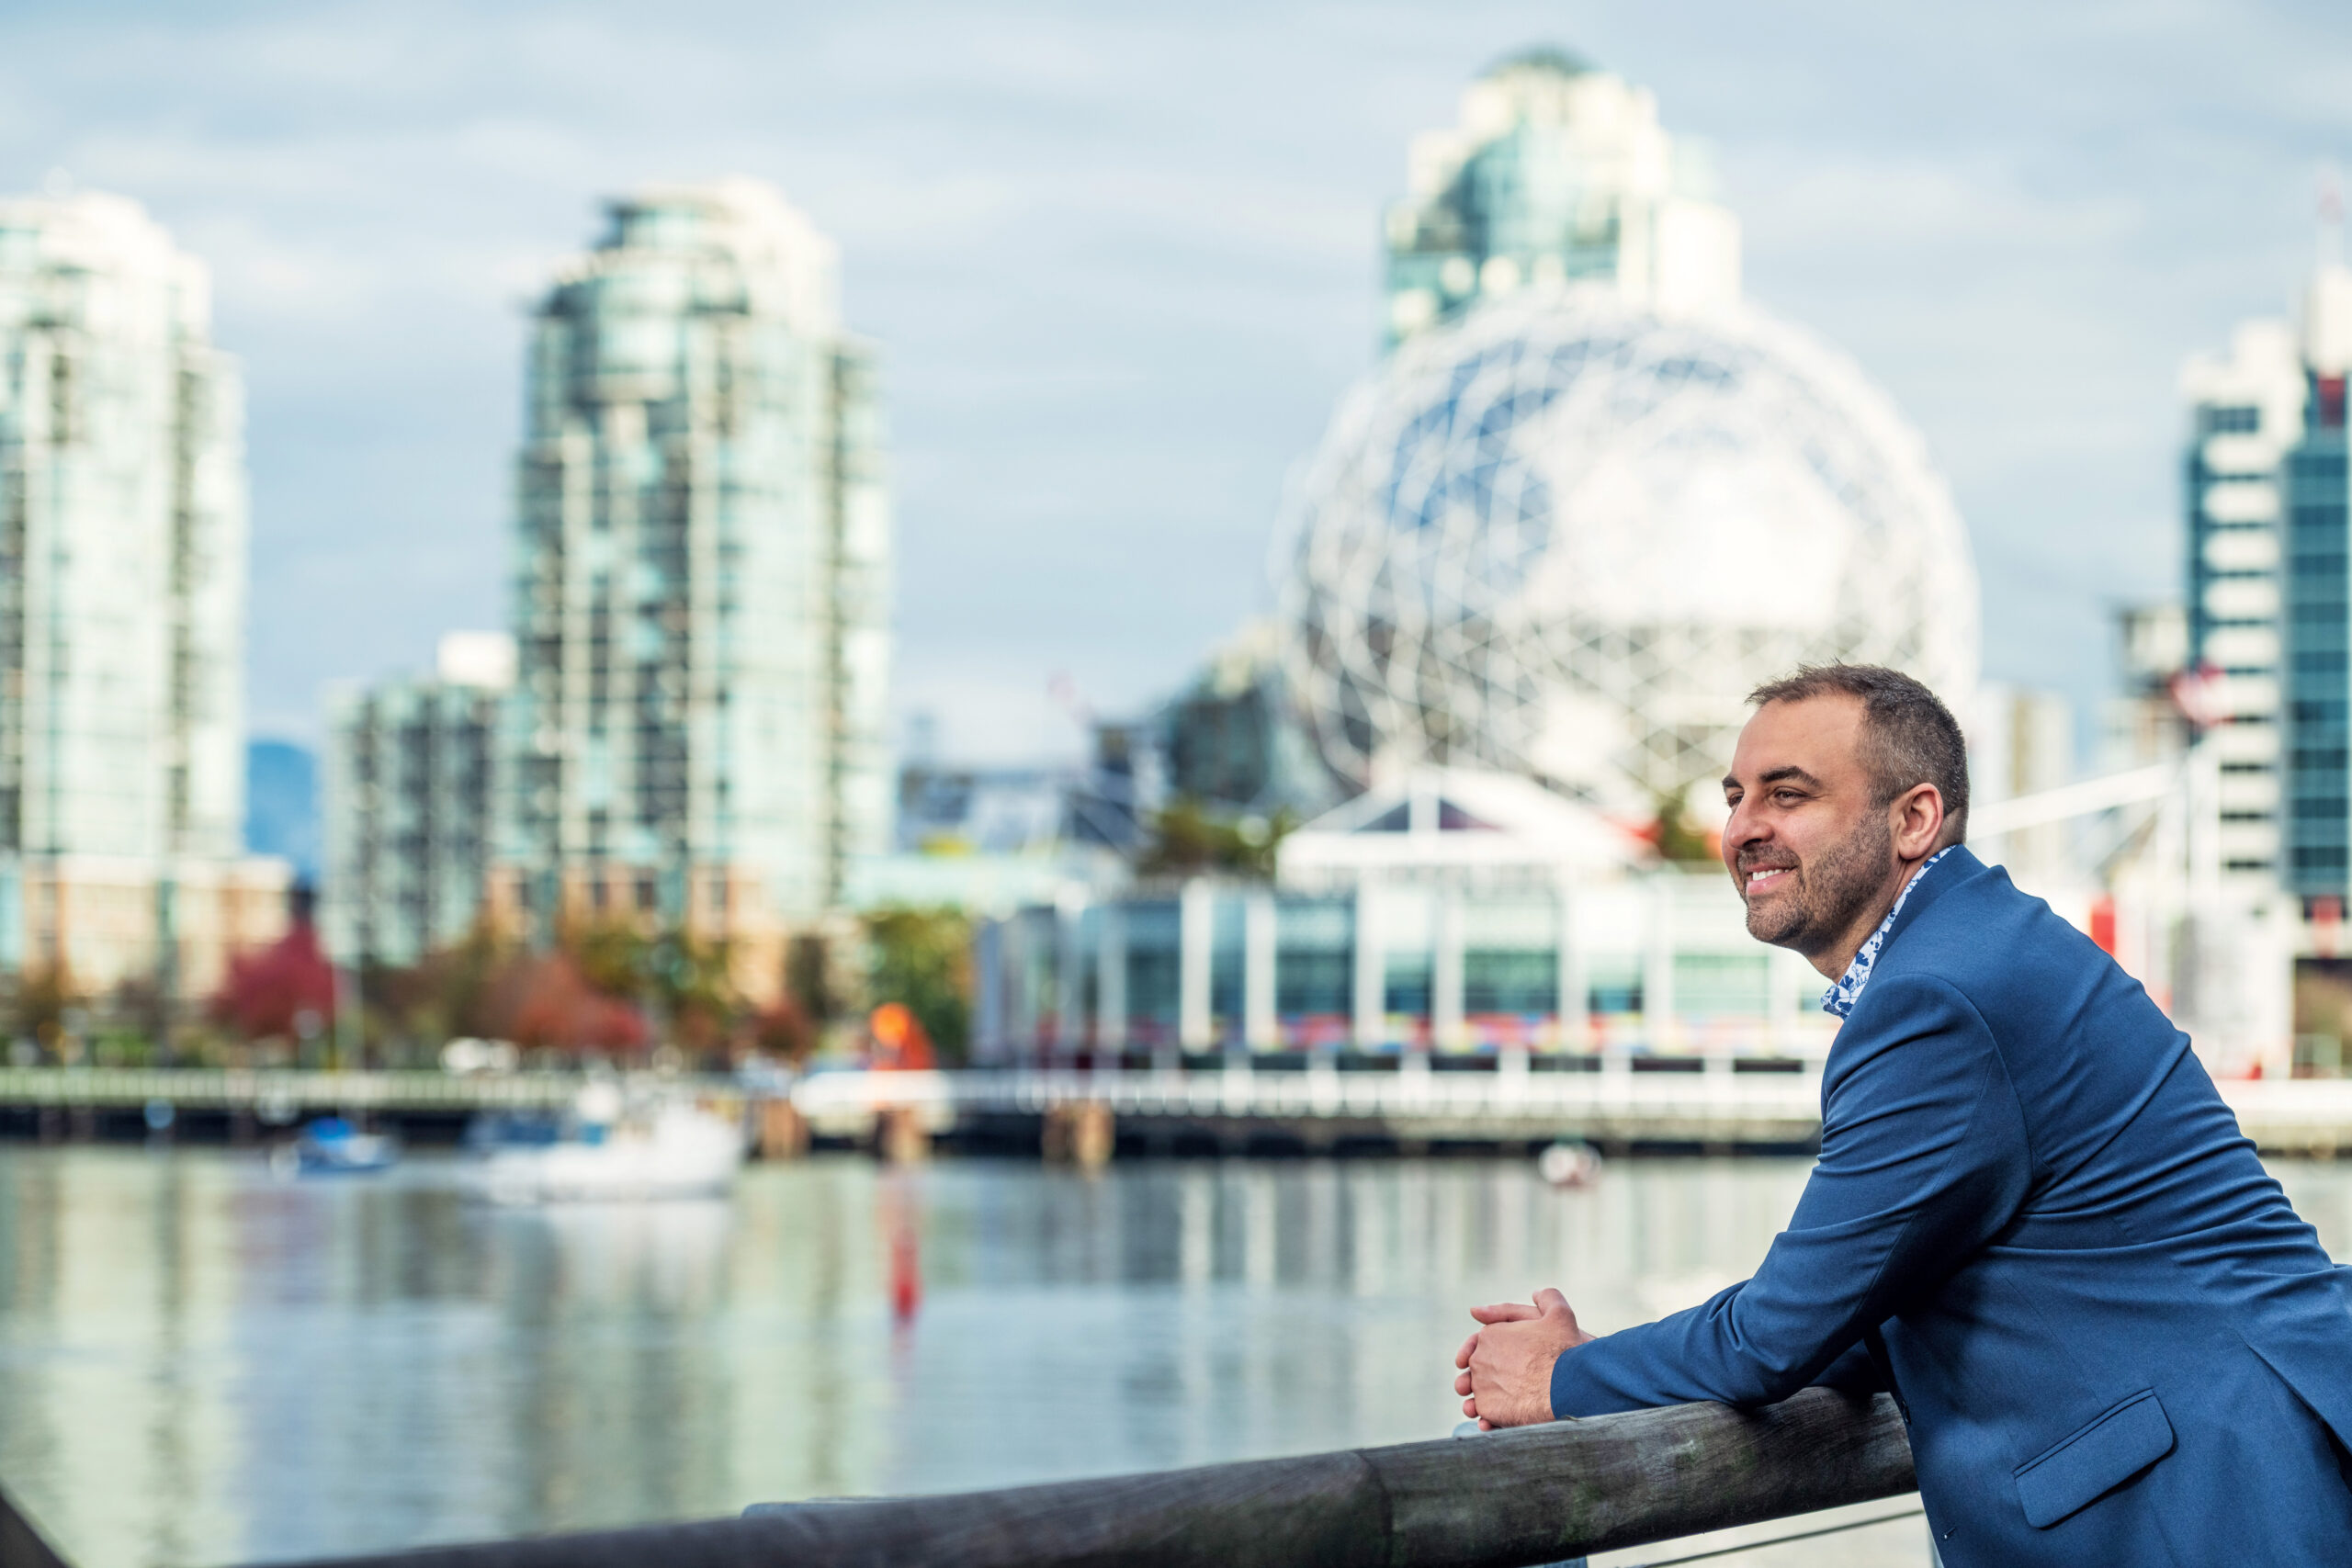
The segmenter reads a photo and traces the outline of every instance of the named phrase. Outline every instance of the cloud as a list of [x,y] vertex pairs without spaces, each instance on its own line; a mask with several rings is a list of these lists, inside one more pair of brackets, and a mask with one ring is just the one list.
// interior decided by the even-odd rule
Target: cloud
[[322,681],[424,662],[439,630],[500,615],[525,303],[557,260],[594,239],[601,196],[643,182],[742,172],[775,180],[842,245],[850,320],[881,345],[894,450],[902,700],[943,709],[951,745],[1061,746],[1046,683],[1065,670],[1100,704],[1134,704],[1180,682],[1202,650],[1267,601],[1264,564],[1284,478],[1374,351],[1377,221],[1415,131],[1449,121],[1468,75],[1524,42],[1560,40],[1654,88],[1668,126],[1713,141],[1760,300],[1850,352],[1905,408],[1951,476],[1984,566],[1990,665],[2094,702],[2105,681],[2104,604],[2168,580],[2177,362],[2288,298],[2308,249],[2311,171],[2323,156],[2352,161],[2352,49],[2329,6],[2182,0],[2055,7],[2013,0],[1942,12],[1818,0],[1763,10],[1716,0],[1645,8],[1474,0],[1453,6],[1213,0],[1177,12],[1044,0],[780,7],[743,0],[262,3],[77,7],[35,0],[0,20],[0,189],[33,186],[52,165],[141,198],[215,269],[220,338],[247,366],[256,510],[252,710],[277,728],[305,722]]

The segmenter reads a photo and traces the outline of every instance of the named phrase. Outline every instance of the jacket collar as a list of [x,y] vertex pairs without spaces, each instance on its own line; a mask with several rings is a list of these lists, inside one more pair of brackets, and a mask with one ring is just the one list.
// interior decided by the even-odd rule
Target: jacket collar
[[1885,939],[1884,946],[1891,946],[1922,912],[1952,887],[1986,871],[1984,864],[1964,845],[1954,846],[1913,886]]

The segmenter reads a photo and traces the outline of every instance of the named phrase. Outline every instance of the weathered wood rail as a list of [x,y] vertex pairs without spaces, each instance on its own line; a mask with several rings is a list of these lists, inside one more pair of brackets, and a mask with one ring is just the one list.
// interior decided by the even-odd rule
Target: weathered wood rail
[[[958,1495],[824,1502],[752,1511],[742,1518],[454,1546],[337,1561],[345,1568],[1519,1568],[1891,1496],[1916,1488],[1905,1432],[1887,1397],[1862,1402],[1813,1388],[1781,1404],[1749,1413],[1699,1404],[1441,1441]],[[62,1568],[28,1529],[13,1539],[0,1518],[0,1568]]]

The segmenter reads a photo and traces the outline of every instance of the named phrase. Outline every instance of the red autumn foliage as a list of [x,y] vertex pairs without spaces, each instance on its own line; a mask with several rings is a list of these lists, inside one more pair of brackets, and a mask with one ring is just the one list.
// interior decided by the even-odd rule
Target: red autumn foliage
[[498,977],[492,1005],[503,1036],[526,1047],[543,1047],[571,1052],[634,1052],[646,1047],[650,1033],[636,1007],[592,987],[570,955],[558,952],[522,960]]
[[818,1043],[817,1032],[807,1013],[793,998],[786,997],[752,1015],[750,1026],[752,1043],[759,1049],[795,1063],[804,1062],[813,1053]]
[[273,946],[234,958],[210,1010],[214,1019],[246,1040],[297,1036],[301,1013],[309,1012],[313,1029],[323,1029],[334,1015],[336,989],[333,968],[321,948],[315,928],[307,921],[299,923]]

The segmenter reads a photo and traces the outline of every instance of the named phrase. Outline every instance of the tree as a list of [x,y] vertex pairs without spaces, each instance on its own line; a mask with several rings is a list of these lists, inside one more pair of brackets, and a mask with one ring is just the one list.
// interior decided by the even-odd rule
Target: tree
[[1288,807],[1279,808],[1271,818],[1247,815],[1228,819],[1212,817],[1197,799],[1179,797],[1153,818],[1152,836],[1137,863],[1138,874],[1185,876],[1221,871],[1259,879],[1272,878],[1279,844],[1296,823]]
[[827,942],[822,933],[806,932],[790,937],[786,953],[786,995],[811,1023],[820,1030],[838,1014],[839,1005]]
[[559,937],[559,947],[571,957],[583,980],[592,987],[610,997],[636,999],[645,994],[651,977],[653,942],[628,919],[606,919],[567,925]]
[[804,1062],[813,1054],[818,1041],[817,1029],[798,1004],[787,995],[770,1007],[754,1013],[750,1021],[751,1039],[758,1050],[796,1064]]
[[53,1052],[61,1047],[65,1014],[81,1001],[61,964],[29,967],[20,975],[15,992],[12,1021],[17,1039],[30,1038]]
[[333,968],[321,948],[314,925],[303,920],[270,947],[232,959],[227,976],[210,1009],[215,1021],[247,1041],[316,1036],[333,1018],[337,993]]
[[868,947],[867,999],[877,1007],[899,1004],[910,1014],[943,1061],[963,1061],[968,1049],[973,989],[972,930],[968,918],[952,908],[919,908],[900,907],[874,911],[864,919]]
[[1679,864],[1714,864],[1720,861],[1720,834],[1696,826],[1690,820],[1686,793],[1662,794],[1657,797],[1657,814],[1644,836],[1655,846],[1662,861]]
[[698,938],[685,931],[665,932],[652,943],[645,958],[652,992],[660,1003],[675,1043],[697,1053],[711,1053],[724,1046],[747,1010],[732,981],[732,953],[725,942]]
[[500,1026],[495,1032],[521,1045],[574,1054],[603,1052],[619,1054],[642,1050],[651,1039],[643,1016],[631,1003],[604,993],[587,982],[574,958],[560,951],[519,959],[498,976],[491,1013]]
[[413,966],[368,964],[362,969],[359,987],[372,1029],[405,1044],[411,1051],[429,1055],[452,1037],[496,1035],[499,1028],[490,1016],[492,994],[503,972],[515,961],[514,947],[485,921],[456,943],[429,952]]

